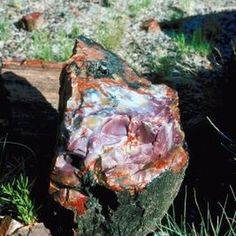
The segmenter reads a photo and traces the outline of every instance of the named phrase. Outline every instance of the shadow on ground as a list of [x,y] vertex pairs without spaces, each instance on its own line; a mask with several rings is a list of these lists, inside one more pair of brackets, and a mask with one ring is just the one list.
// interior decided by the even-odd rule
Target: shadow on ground
[[[236,82],[235,78],[236,72],[236,56],[233,51],[232,43],[236,38],[236,11],[226,11],[213,14],[189,17],[171,22],[163,22],[162,27],[167,34],[171,34],[174,32],[180,32],[186,34],[189,38],[197,28],[201,27],[206,29],[208,38],[213,44],[216,49],[209,58],[213,66],[218,64],[223,68],[219,71],[209,70],[199,70],[196,79],[201,85],[203,93],[202,99],[196,100],[194,94],[189,93],[190,88],[184,85],[176,87],[174,84],[169,84],[178,91],[180,99],[180,106],[190,157],[190,161],[181,190],[175,201],[175,207],[179,221],[184,208],[183,203],[185,195],[185,184],[188,188],[187,195],[188,199],[187,204],[187,223],[200,222],[200,216],[195,203],[193,189],[195,189],[198,202],[204,216],[206,217],[208,207],[216,224],[216,216],[221,214],[222,210],[220,204],[223,206],[227,197],[227,202],[226,211],[230,217],[235,213],[236,203],[233,197],[232,190],[236,193],[235,176],[236,178],[236,165],[235,154],[229,152],[220,144],[223,143],[229,146],[230,142],[220,136],[207,120],[205,116],[209,116],[222,132],[232,139],[236,141],[236,115],[234,111],[236,96]],[[195,116],[201,117],[198,122],[189,127],[188,119]],[[223,227],[227,232],[227,223]]]
[[48,194],[49,176],[52,159],[55,145],[57,126],[57,112],[49,103],[39,90],[33,86],[24,78],[12,72],[6,72],[2,74],[2,76],[5,86],[9,93],[9,106],[11,113],[11,121],[9,128],[6,132],[7,141],[20,143],[28,146],[36,155],[36,160],[30,152],[23,147],[15,145],[6,144],[4,152],[6,158],[20,158],[24,162],[26,174],[35,181],[32,193],[32,196],[38,208],[39,206],[39,220],[44,222],[44,223],[51,231],[53,235],[72,235],[73,219],[73,214],[69,211],[62,208],[53,201]]

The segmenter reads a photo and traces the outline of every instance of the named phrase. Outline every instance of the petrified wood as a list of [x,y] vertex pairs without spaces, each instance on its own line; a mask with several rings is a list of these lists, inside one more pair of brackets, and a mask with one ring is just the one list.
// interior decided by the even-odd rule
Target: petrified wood
[[50,193],[61,205],[74,211],[78,225],[77,235],[144,235],[155,230],[157,225],[173,201],[180,187],[188,161],[188,154],[184,148],[184,134],[181,129],[178,105],[178,97],[176,92],[165,85],[153,85],[148,81],[142,78],[119,57],[86,37],[80,36],[75,45],[72,56],[63,68],[60,79],[60,99],[59,104],[60,128],[58,134],[58,144],[51,175]]

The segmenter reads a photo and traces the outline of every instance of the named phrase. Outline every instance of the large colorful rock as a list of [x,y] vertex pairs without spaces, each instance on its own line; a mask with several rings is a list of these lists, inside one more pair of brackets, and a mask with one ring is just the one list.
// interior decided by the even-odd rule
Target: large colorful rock
[[65,207],[74,210],[78,225],[77,235],[144,235],[156,229],[158,223],[173,201],[180,187],[188,161],[188,154],[184,148],[184,134],[180,126],[180,122],[177,93],[165,85],[153,85],[148,81],[140,77],[120,58],[88,38],[80,36],[75,45],[72,56],[68,61],[61,73],[60,84],[60,102],[59,106],[60,120],[59,138],[56,155],[51,174],[50,192],[56,201]]

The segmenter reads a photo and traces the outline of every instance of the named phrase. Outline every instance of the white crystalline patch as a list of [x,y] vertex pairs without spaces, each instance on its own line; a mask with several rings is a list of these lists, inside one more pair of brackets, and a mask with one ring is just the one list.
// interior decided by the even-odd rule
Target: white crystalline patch
[[171,151],[170,150],[172,147],[174,143],[173,134],[173,123],[165,123],[164,125],[167,138],[167,151]]
[[168,87],[167,86],[163,84],[159,84],[158,86],[154,85],[151,85],[149,89],[149,92],[158,100],[167,98],[166,97],[166,91]]
[[67,166],[67,162],[65,160],[63,155],[59,155],[56,160],[55,167],[60,168],[58,169],[62,169],[66,164]]
[[150,111],[147,107],[149,96],[150,95],[145,95],[137,93],[136,91],[128,90],[127,89],[122,87],[115,86],[113,87],[109,87],[108,90],[109,94],[110,94],[115,97],[115,98],[118,102],[118,105],[117,110],[121,112],[123,111],[132,109],[134,111],[138,112],[137,109],[139,109],[140,114],[141,112]]

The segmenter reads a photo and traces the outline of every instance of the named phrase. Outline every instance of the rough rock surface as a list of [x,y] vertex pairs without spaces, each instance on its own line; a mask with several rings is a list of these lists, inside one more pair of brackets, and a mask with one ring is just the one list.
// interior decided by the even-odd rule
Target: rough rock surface
[[138,76],[135,71],[116,55],[108,51],[90,39],[80,36],[77,41],[73,51],[73,55],[68,61],[61,73],[60,102],[59,101],[60,123],[58,146],[51,176],[50,192],[56,201],[75,212],[78,224],[78,235],[93,235],[97,233],[101,235],[144,235],[155,229],[158,222],[169,207],[178,192],[188,160],[188,155],[184,147],[184,135],[179,122],[178,97],[176,92],[165,85],[153,85],[148,81]]
[[44,21],[43,14],[39,12],[34,12],[29,14],[28,14],[22,17],[22,18],[19,23],[20,24],[22,25],[22,28],[28,31],[33,31],[38,29],[43,25]]
[[18,231],[18,229],[23,227],[23,224],[13,219],[9,216],[3,216],[5,217],[0,216],[0,235],[3,236],[9,235],[13,234],[17,229]]
[[12,236],[51,236],[51,234],[49,230],[45,227],[43,223],[39,223],[35,224],[31,226],[27,226],[20,228],[17,230],[12,234],[9,235]]
[[36,223],[32,225],[25,226],[21,223],[13,219],[9,216],[5,216],[4,218],[0,217],[0,235],[3,236],[51,236],[51,234],[49,230],[45,227],[43,223]]

